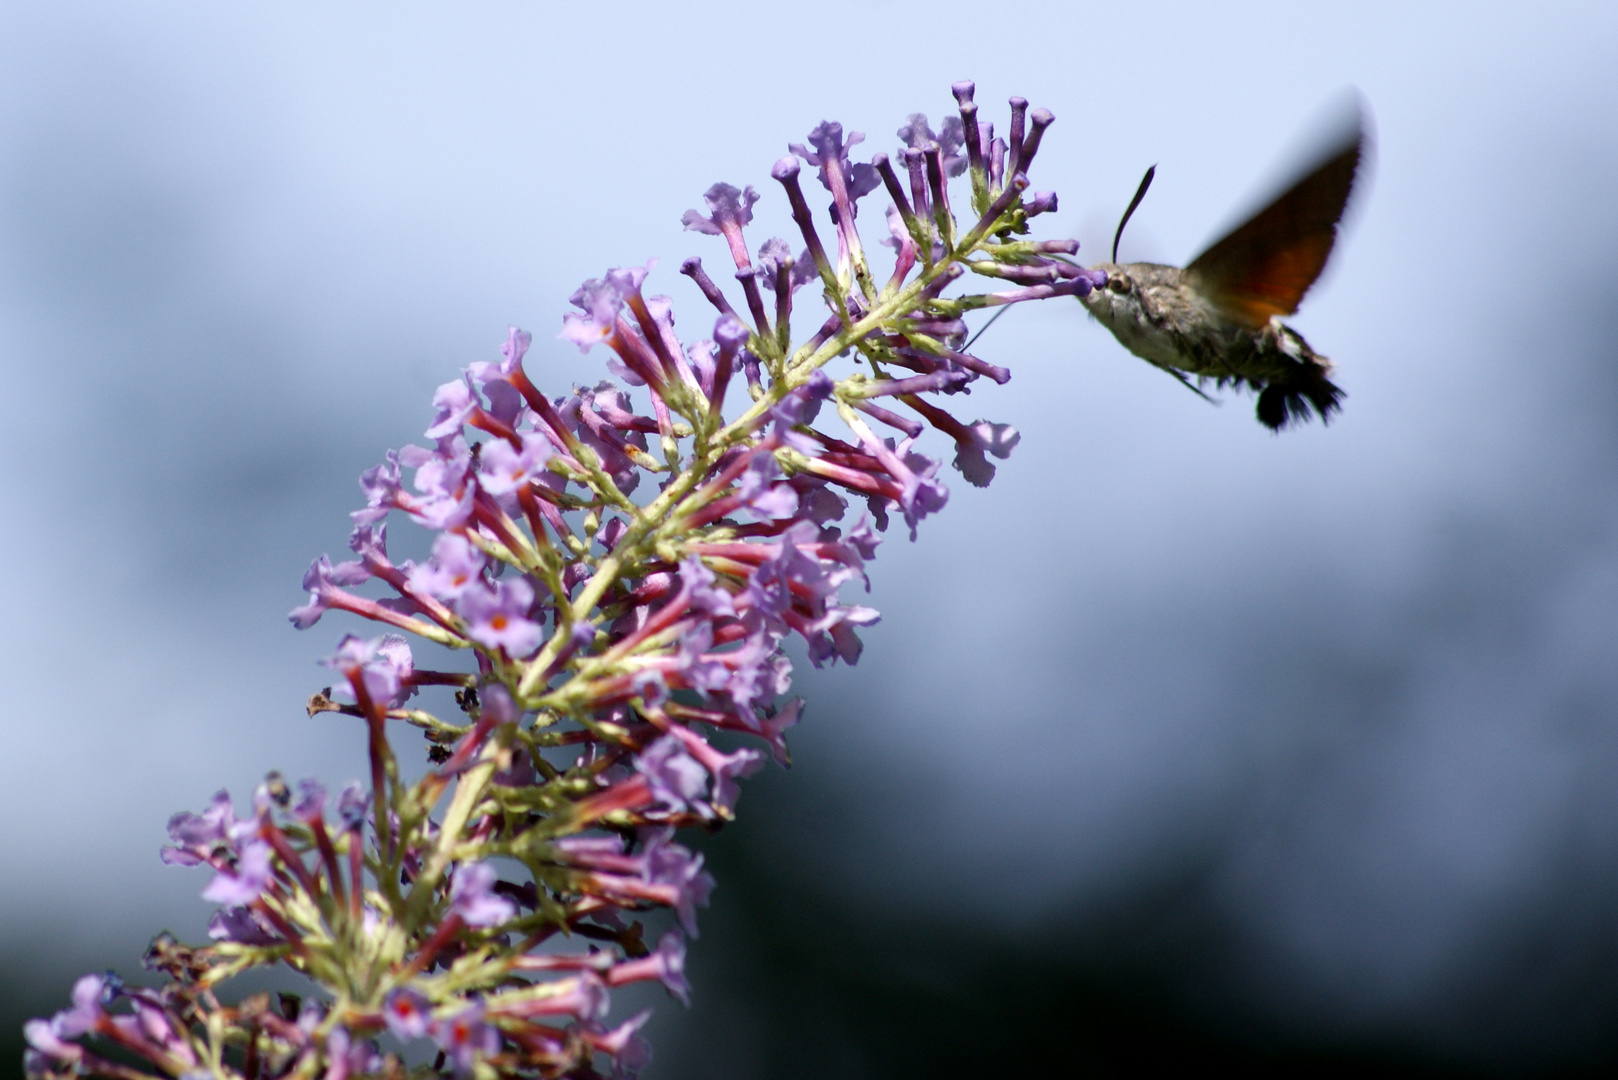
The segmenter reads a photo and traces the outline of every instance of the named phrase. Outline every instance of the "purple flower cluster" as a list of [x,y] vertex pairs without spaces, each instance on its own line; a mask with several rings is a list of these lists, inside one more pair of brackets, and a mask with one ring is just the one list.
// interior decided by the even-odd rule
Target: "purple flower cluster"
[[[334,801],[312,780],[294,790],[272,775],[241,819],[223,791],[203,813],[174,816],[164,861],[214,870],[203,897],[219,905],[200,950],[160,941],[149,960],[171,979],[162,992],[133,991],[97,976],[80,980],[72,1008],[28,1027],[33,1074],[306,1076],[404,1072],[373,1040],[431,1041],[439,1070],[550,1078],[632,1074],[647,1058],[640,1014],[608,1027],[612,989],[654,980],[686,1002],[685,951],[714,882],[676,830],[733,818],[742,777],[788,757],[783,733],[801,717],[785,646],[796,637],[811,664],[856,663],[875,610],[843,599],[842,587],[860,581],[894,515],[910,532],[948,501],[936,461],[916,448],[929,427],[955,443],[954,465],[972,484],[986,485],[1019,437],[1008,425],[959,419],[937,401],[1010,374],[964,351],[965,314],[977,308],[1087,292],[1099,279],[1069,260],[1074,243],[1023,241],[1030,217],[1055,208],[1055,196],[1022,196],[1049,115],[1014,98],[1008,139],[978,123],[970,84],[956,85],[959,112],[936,135],[919,114],[900,129],[903,178],[884,153],[859,163],[849,153],[864,137],[824,122],[774,168],[803,246],[769,238],[752,255],[747,236],[758,192],[715,183],[684,224],[726,242],[745,303],[739,312],[695,258],[681,267],[718,311],[710,339],[681,341],[668,298],[644,293],[651,266],[611,270],[577,290],[559,336],[584,351],[604,347],[612,380],[547,397],[524,370],[532,337],[512,327],[497,361],[475,364],[436,391],[426,445],[405,447],[365,473],[347,562],[318,558],[303,579],[309,599],[289,616],[300,630],[334,611],[383,624],[378,637],[344,636],[327,662],[337,683],[309,701],[310,712],[356,717],[369,737],[370,787],[350,783]],[[285,962],[328,990],[331,999],[220,1006],[211,986],[247,966]],[[860,199],[886,187],[893,272],[878,285],[856,226]],[[424,730],[432,768],[415,783],[403,781],[390,734],[405,724]],[[394,561],[386,530],[403,519],[434,532],[427,559]],[[794,298],[809,281],[819,280],[830,314],[794,345]],[[835,245],[823,244],[799,178],[801,157],[829,195]],[[1011,291],[944,297],[966,271],[1013,284]],[[947,180],[968,173],[973,219],[963,228],[952,212]],[[147,1072],[96,1057],[84,1039],[105,1040],[151,1064]],[[467,661],[420,667],[409,636]],[[441,719],[426,703],[451,690],[460,715]],[[837,380],[824,367],[850,353],[857,369]],[[644,918],[663,923],[650,945]]]

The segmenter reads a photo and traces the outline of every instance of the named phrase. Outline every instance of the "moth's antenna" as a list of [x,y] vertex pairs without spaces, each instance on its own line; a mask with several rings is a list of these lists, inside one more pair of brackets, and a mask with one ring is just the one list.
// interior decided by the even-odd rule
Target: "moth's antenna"
[[977,340],[1004,314],[1010,309],[1010,305],[1004,305],[977,332],[960,349],[961,352],[966,352],[971,346]]
[[1143,199],[1155,175],[1155,163],[1146,172],[1138,188],[1119,222],[1112,246],[1112,262],[1116,265],[1119,242],[1125,226]]

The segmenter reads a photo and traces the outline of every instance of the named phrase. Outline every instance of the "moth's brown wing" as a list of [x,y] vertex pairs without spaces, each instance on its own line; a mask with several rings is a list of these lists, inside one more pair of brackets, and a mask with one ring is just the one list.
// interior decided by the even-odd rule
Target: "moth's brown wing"
[[1356,115],[1351,137],[1261,211],[1200,254],[1185,270],[1199,291],[1232,317],[1260,328],[1274,315],[1292,315],[1324,267],[1335,242],[1337,226],[1353,186],[1365,139],[1362,123]]

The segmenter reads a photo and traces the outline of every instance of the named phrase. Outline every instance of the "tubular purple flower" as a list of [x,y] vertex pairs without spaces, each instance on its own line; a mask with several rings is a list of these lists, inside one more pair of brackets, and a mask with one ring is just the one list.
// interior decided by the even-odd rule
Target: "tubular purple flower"
[[983,139],[978,127],[977,118],[978,109],[974,100],[975,86],[969,79],[952,84],[952,92],[956,99],[963,128],[963,135],[968,154],[969,166],[974,174],[973,181],[975,188],[984,183]]
[[634,764],[634,769],[650,782],[653,795],[667,809],[677,812],[687,809],[691,802],[701,797],[707,785],[707,773],[700,763],[690,757],[678,739],[665,735],[656,740],[640,753]]
[[934,373],[905,378],[871,382],[863,391],[870,396],[901,395],[943,391],[948,392],[970,381],[971,376],[964,372],[952,371],[939,371]]
[[691,988],[684,971],[686,954],[684,938],[678,930],[670,930],[660,937],[656,950],[647,956],[617,964],[607,973],[606,980],[609,986],[615,987],[635,982],[656,979],[662,982],[669,993],[689,1008]]
[[346,1080],[350,1075],[374,1073],[382,1067],[382,1057],[376,1044],[370,1040],[355,1040],[345,1028],[340,1026],[333,1029],[326,1037],[327,1070],[321,1080]]
[[1058,208],[1058,200],[1057,193],[1050,191],[1037,191],[1024,199],[1023,206],[1025,213],[1030,217],[1049,212],[1055,212]]
[[552,450],[547,441],[524,433],[521,438],[521,449],[516,448],[504,439],[491,440],[483,445],[479,458],[478,478],[481,487],[490,494],[500,496],[512,493],[524,487],[534,479],[552,455]]
[[228,791],[221,789],[214,796],[208,809],[199,815],[184,811],[177,812],[168,820],[167,831],[175,846],[161,849],[161,860],[170,865],[194,866],[209,860],[216,848],[227,843],[231,832],[237,822]]
[[815,278],[815,268],[806,251],[794,257],[787,242],[778,238],[771,238],[762,245],[759,252],[759,268],[769,281],[774,281],[779,271],[784,268],[788,270],[790,291],[794,291]]
[[800,505],[800,515],[818,525],[825,526],[833,522],[841,520],[847,511],[847,502],[828,486],[826,482],[806,473],[799,473],[788,481],[798,494]]
[[521,370],[522,361],[532,341],[531,334],[511,325],[508,329],[508,340],[501,346],[502,360],[499,369],[502,375],[509,378],[513,374]]
[[484,1022],[484,1007],[475,1002],[452,1016],[433,1021],[430,1027],[431,1034],[459,1076],[470,1075],[479,1055],[492,1056],[500,1052],[501,1038],[499,1030]]
[[[514,326],[509,326],[507,339],[500,349],[502,359],[499,363],[477,362],[468,366],[467,373],[470,383],[487,394],[491,394],[491,385],[503,384],[515,391],[510,381],[522,371],[522,361],[531,344],[532,335]],[[504,391],[493,391],[494,395]]]
[[224,906],[237,907],[248,905],[261,896],[273,878],[273,849],[263,840],[252,840],[242,846],[233,867],[220,869],[201,894],[204,899]]
[[686,688],[697,691],[705,696],[723,688],[730,680],[730,671],[722,660],[707,655],[713,644],[712,629],[705,622],[682,634],[671,673],[678,675]]
[[[1087,272],[1085,275],[1050,285],[1040,285],[986,294],[982,306],[990,307],[1065,296],[1086,296],[1095,286],[1096,276]],[[1101,276],[1101,283],[1105,283],[1104,272],[1098,272]]]
[[219,908],[211,917],[207,927],[208,938],[217,941],[229,941],[250,946],[266,946],[278,944],[284,941],[261,921],[250,908],[241,906]]
[[814,265],[823,281],[831,281],[833,276],[832,266],[814,227],[813,216],[803,195],[798,177],[800,169],[796,159],[790,156],[778,160],[771,170],[771,177],[781,183],[787,195],[795,224],[799,227]]
[[765,738],[777,763],[784,768],[790,767],[791,761],[784,737],[785,730],[795,725],[801,717],[804,701],[800,698],[792,698],[778,709],[768,708],[758,722],[761,735]]
[[470,482],[472,455],[464,437],[457,432],[440,440],[438,447],[431,451],[413,445],[404,447],[399,454],[401,463],[417,471],[412,483],[421,496],[405,500],[400,498],[398,505],[420,524],[431,529],[448,529],[464,525],[471,516],[473,492]]
[[487,556],[461,534],[445,532],[439,535],[433,544],[430,561],[412,567],[407,578],[412,588],[422,593],[444,601],[453,602],[480,580],[487,566]]
[[742,287],[748,311],[761,338],[769,338],[772,333],[758,280],[762,273],[759,268],[749,267],[737,271],[735,277]]
[[884,153],[876,153],[872,159],[872,165],[876,170],[882,181],[892,202],[891,210],[903,220],[909,232],[909,238],[916,243],[924,242],[924,234],[923,227],[917,219],[915,210],[888,155]]
[[614,268],[609,269],[606,273],[606,280],[618,293],[625,302],[630,295],[639,293],[645,280],[656,264],[656,259],[649,259],[645,265]]
[[436,411],[433,422],[424,433],[427,438],[437,440],[460,433],[471,416],[481,405],[467,378],[463,378],[440,385],[434,394],[433,405]]
[[75,983],[71,995],[74,1007],[55,1013],[50,1024],[52,1033],[61,1038],[74,1038],[93,1031],[107,1015],[106,1006],[115,995],[119,982],[105,974],[88,974],[80,977]]
[[897,134],[905,148],[927,152],[933,143],[938,145],[945,175],[951,178],[958,177],[966,171],[969,159],[960,152],[966,142],[963,122],[960,116],[949,116],[944,119],[941,131],[936,134],[931,129],[925,114],[917,113],[910,116],[907,124],[898,129]]
[[361,784],[357,781],[352,781],[340,791],[338,806],[339,817],[345,829],[351,831],[358,831],[364,825],[364,818],[369,800]]
[[727,812],[734,812],[734,804],[739,792],[736,780],[753,774],[763,766],[763,755],[756,750],[741,748],[728,755],[716,750],[698,735],[686,728],[676,727],[671,732],[685,744],[687,751],[712,775],[713,785],[712,805]]
[[610,996],[606,984],[594,972],[586,971],[576,977],[549,984],[555,991],[549,995],[524,1001],[520,1007],[521,1015],[527,1017],[550,1016],[573,1016],[584,1022],[598,1022],[610,1011]]
[[864,275],[863,253],[855,221],[857,214],[857,200],[881,183],[876,170],[869,164],[852,164],[848,158],[848,148],[863,141],[864,136],[858,132],[850,133],[845,143],[841,124],[824,120],[808,136],[813,152],[798,144],[790,144],[791,151],[818,168],[821,182],[833,196],[832,217],[837,228],[839,245],[839,266],[851,266],[858,278]]
[[[51,1022],[41,1019],[31,1019],[25,1023],[23,1030],[27,1042],[34,1052],[53,1061],[71,1063],[79,1061],[83,1055],[83,1049],[74,1043],[68,1042],[58,1034]],[[31,1067],[30,1073],[40,1072],[43,1068]]]
[[428,1035],[431,1024],[431,1004],[425,996],[416,990],[406,987],[391,991],[384,1000],[382,1012],[388,1031],[404,1043]]
[[955,318],[947,318],[936,316],[920,316],[907,320],[905,328],[906,337],[921,334],[941,341],[947,344],[953,344],[964,340],[968,329],[963,319]]
[[906,263],[903,271],[907,273],[916,261],[918,254],[909,224],[900,208],[891,204],[886,215],[886,224],[889,236],[880,243],[893,249],[902,263]]
[[645,667],[634,673],[631,678],[631,692],[634,697],[639,699],[643,708],[647,710],[661,709],[668,698],[669,689],[661,668]]
[[366,508],[351,514],[351,518],[358,524],[368,524],[385,518],[389,509],[396,504],[402,477],[401,464],[397,452],[389,450],[384,461],[363,473],[359,482],[368,502]]
[[510,901],[492,892],[498,878],[493,866],[480,862],[460,865],[454,873],[451,885],[449,912],[459,916],[467,925],[482,927],[497,926],[515,917],[516,910]]
[[566,837],[554,841],[553,846],[560,851],[580,860],[582,865],[597,865],[599,860],[621,857],[624,850],[624,839],[617,834],[610,835],[586,835]]
[[686,360],[695,377],[697,385],[711,401],[714,397],[715,355],[716,345],[712,340],[698,340],[685,346]]
[[897,452],[885,442],[876,439],[865,425],[859,424],[856,432],[865,448],[881,462],[891,476],[901,484],[902,493],[899,501],[906,521],[910,528],[912,541],[916,536],[916,526],[926,515],[940,511],[947,502],[948,492],[942,485],[931,479],[937,468],[938,463],[908,449],[908,439]]
[[598,391],[615,392],[610,383],[602,383],[594,390],[577,387],[577,392],[564,406],[563,415],[575,422],[573,428],[581,442],[594,450],[621,493],[630,495],[638,486],[641,474],[635,451],[645,452],[645,436],[637,431],[630,431],[627,435],[615,428],[594,408]]
[[588,407],[608,424],[622,432],[627,443],[642,449],[646,449],[644,439],[633,438],[637,432],[642,435],[656,433],[660,430],[656,419],[637,415],[632,412],[629,400],[623,391],[609,382],[601,382],[591,391],[580,390],[581,400],[587,401]]
[[910,475],[902,481],[904,488],[900,503],[906,522],[910,527],[912,540],[916,539],[916,527],[923,518],[944,508],[948,499],[948,491],[943,485],[932,478],[940,463],[916,452],[906,452],[903,459]]
[[528,616],[534,600],[534,588],[524,579],[518,578],[470,588],[458,599],[457,610],[467,620],[467,636],[490,649],[502,649],[514,659],[528,656],[538,647],[543,638],[543,628]]
[[919,437],[924,429],[923,425],[878,406],[873,405],[869,401],[856,399],[850,402],[851,406],[878,421],[894,428],[911,438]]
[[948,197],[948,178],[945,174],[945,165],[942,150],[935,142],[920,151],[926,175],[926,179],[934,220],[941,235],[950,239],[952,232],[953,214]]
[[[328,790],[314,778],[307,778],[299,781],[298,786],[299,798],[291,812],[294,817],[307,824],[323,819]],[[400,637],[397,642],[408,652],[408,644]]]
[[[621,366],[609,360],[609,367],[635,385],[647,384],[655,388],[660,387],[673,369],[667,366],[669,358],[659,356],[658,352],[663,346],[660,333],[653,333],[654,319],[639,289],[655,260],[643,267],[615,268],[607,271],[607,283],[615,292],[622,305],[617,311],[611,337],[606,340],[621,361]],[[640,325],[639,330],[631,326],[624,316],[622,307],[628,307]],[[654,406],[662,399],[654,394]]]
[[[506,428],[516,429],[529,415],[526,399],[522,391],[512,381],[492,380],[481,386],[488,403],[484,412],[485,417]],[[514,377],[527,381],[520,372]],[[485,425],[492,430],[494,425]]]
[[745,714],[757,703],[766,702],[783,692],[790,684],[791,662],[779,649],[779,640],[784,632],[766,625],[754,630],[739,649],[725,654],[726,662],[732,666],[732,675],[723,690],[734,707]]
[[651,1056],[650,1044],[637,1033],[653,1013],[646,1008],[610,1031],[601,1032],[598,1025],[580,1025],[580,1034],[592,1047],[614,1059],[614,1078],[632,1078],[649,1063]]
[[753,457],[748,469],[739,477],[737,495],[743,505],[762,520],[786,519],[797,514],[799,506],[797,493],[787,484],[773,482],[781,473],[772,454],[758,454]]
[[342,674],[349,682],[349,687],[335,687],[333,692],[341,692],[358,699],[360,688],[378,707],[386,707],[402,701],[408,694],[406,682],[413,672],[413,662],[407,641],[398,635],[386,635],[373,639],[364,639],[346,633],[339,642],[336,653],[321,663]]
[[414,658],[408,641],[401,635],[387,632],[375,640],[376,663],[390,669],[400,688],[388,702],[398,706],[415,694],[414,677]]
[[989,187],[992,192],[1003,187],[1005,175],[1005,167],[1009,154],[1006,140],[992,137],[992,125],[987,125],[985,130],[988,164]]
[[682,262],[680,272],[692,279],[704,296],[723,315],[735,316],[735,311],[717,286],[703,268],[699,257],[690,257]]
[[312,563],[302,582],[303,587],[310,595],[308,603],[293,610],[288,617],[296,629],[305,629],[314,624],[328,610],[350,595],[340,588],[339,584],[350,584],[367,579],[371,576],[358,562],[346,562],[334,568],[328,556],[323,554]]
[[958,450],[953,464],[973,485],[986,487],[995,474],[995,468],[984,456],[986,452],[1000,459],[1006,459],[1020,440],[1020,434],[1010,425],[978,421],[971,425],[963,424],[947,412],[919,399],[906,399],[909,404],[927,418],[930,423],[956,441]]
[[711,396],[712,410],[716,416],[723,405],[726,389],[734,368],[737,353],[744,349],[749,338],[749,332],[746,326],[732,314],[721,315],[715,324],[713,339],[719,350],[715,363],[715,371]]
[[835,384],[822,370],[814,371],[804,384],[783,397],[769,412],[770,418],[778,424],[777,436],[784,439],[790,433],[783,429],[812,424],[818,415],[821,404],[831,396]]
[[864,134],[850,131],[845,141],[842,124],[831,121],[824,121],[808,134],[808,144],[814,148],[812,152],[800,144],[789,144],[789,150],[819,170],[819,178],[822,184],[833,196],[840,208],[846,205],[852,213],[854,201],[876,188],[880,180],[873,165],[852,163],[848,156],[848,149],[864,141]]
[[[864,514],[854,528],[846,537],[844,543],[854,549],[862,559],[869,561],[875,559],[876,549],[883,539],[880,533],[873,528],[869,519]],[[848,559],[856,569],[860,569],[862,564]]]
[[[791,581],[778,558],[773,558],[761,564],[749,579],[744,589],[738,596],[738,608],[744,609],[743,622],[752,632],[742,647],[726,658],[734,664],[738,676],[750,665],[768,661],[767,653],[773,654],[778,640],[788,629],[785,618],[792,605]],[[747,702],[737,701],[738,707],[746,707]],[[757,654],[749,657],[749,645]]]
[[880,621],[880,614],[875,609],[857,605],[843,606],[832,601],[827,606],[825,613],[810,623],[809,652],[811,661],[818,668],[827,660],[839,658],[849,665],[856,664],[864,646],[854,631],[854,627],[873,625]]
[[564,330],[557,337],[574,342],[581,352],[587,352],[595,345],[609,342],[615,330],[618,314],[623,305],[623,298],[619,289],[609,280],[589,279],[572,296],[569,301],[581,310],[582,314],[568,313],[563,316]]
[[694,209],[686,211],[681,220],[685,228],[708,235],[722,235],[726,240],[738,270],[751,266],[742,230],[752,219],[752,206],[760,199],[758,194],[751,185],[743,190],[721,181],[712,185],[703,196],[710,215],[704,216]]
[[[675,332],[671,298],[660,295],[641,298],[638,294],[627,301],[636,314],[643,335],[660,362],[663,372],[688,384],[694,384],[694,375],[684,363],[683,349]],[[654,396],[654,410],[662,400],[660,396]]]
[[1030,131],[1023,143],[1016,167],[1015,172],[1026,174],[1032,164],[1045,131],[1056,119],[1048,109],[1038,108],[1029,114]]
[[197,1064],[197,1057],[184,1033],[184,1025],[161,1003],[158,995],[144,990],[129,991],[135,1024],[145,1042],[159,1051],[188,1066]]
[[510,723],[521,718],[522,713],[506,687],[497,682],[490,682],[481,686],[479,694],[482,706],[482,718],[494,724]]
[[613,550],[628,528],[626,522],[621,518],[614,517],[605,522],[596,535],[596,540],[609,553]]
[[1024,97],[1014,96],[1007,101],[1010,107],[1010,124],[1008,136],[1008,157],[1007,174],[1012,175],[1026,171],[1026,167],[1022,164],[1026,114],[1028,102]]
[[334,568],[333,580],[338,584],[355,584],[374,576],[393,584],[403,579],[387,555],[387,526],[384,522],[357,524],[350,534],[349,543],[350,549],[360,556],[358,563],[344,563]]
[[726,590],[717,585],[717,577],[699,558],[688,557],[680,563],[680,579],[682,588],[688,592],[691,609],[703,612],[711,616],[734,616],[736,612],[732,595]]
[[673,830],[664,828],[652,832],[646,844],[644,855],[646,862],[645,880],[652,885],[672,886],[678,893],[674,905],[677,917],[687,936],[695,940],[699,936],[695,908],[707,906],[715,880],[702,869],[704,857],[669,841]]
[[954,464],[971,483],[984,488],[994,476],[995,468],[984,457],[985,451],[1003,460],[1008,458],[1020,439],[1020,433],[1010,425],[979,421],[965,429],[971,440],[959,442]]
[[1029,285],[1049,283],[1060,279],[1055,265],[1015,264],[995,264],[984,261],[974,266],[974,272],[1008,281]]

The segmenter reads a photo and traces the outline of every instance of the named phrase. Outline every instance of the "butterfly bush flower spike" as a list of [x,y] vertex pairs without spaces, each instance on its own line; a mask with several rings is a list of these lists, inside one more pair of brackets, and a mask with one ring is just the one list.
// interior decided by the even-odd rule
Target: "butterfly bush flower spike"
[[[715,883],[681,830],[716,827],[736,815],[745,777],[788,758],[787,735],[805,712],[790,690],[794,651],[816,665],[855,664],[878,612],[843,595],[862,588],[885,531],[899,518],[912,538],[948,501],[941,454],[973,485],[986,485],[1019,439],[1012,427],[962,411],[972,391],[1006,382],[1011,372],[966,351],[967,317],[980,309],[1090,291],[1101,279],[1076,264],[1073,242],[1029,239],[1030,219],[1055,208],[1055,196],[1029,196],[1027,172],[1051,116],[1015,98],[1006,139],[979,117],[970,82],[953,87],[958,110],[935,129],[924,114],[909,115],[890,151],[861,156],[862,136],[825,121],[775,165],[762,188],[715,182],[682,220],[690,231],[722,240],[736,275],[728,291],[693,257],[682,265],[715,310],[683,339],[652,265],[608,269],[578,288],[549,350],[571,346],[604,360],[607,377],[593,385],[541,389],[544,361],[523,329],[434,393],[421,443],[400,448],[362,476],[349,561],[315,560],[302,582],[309,599],[289,616],[300,630],[340,620],[327,687],[308,700],[310,716],[352,728],[369,766],[333,797],[315,780],[291,787],[272,773],[243,807],[226,794],[171,819],[164,862],[212,871],[197,888],[217,908],[202,946],[159,936],[145,957],[158,985],[139,990],[104,975],[79,980],[69,1008],[27,1026],[29,1075],[342,1080],[359,1075],[578,1078],[632,1075],[649,1061],[644,1012],[624,1017],[613,999],[620,987],[650,983],[689,1003],[686,956]],[[235,975],[284,964],[311,988],[299,994],[231,993]],[[793,237],[753,237],[754,207],[773,199],[791,215]],[[387,527],[426,528],[421,561],[393,561]],[[892,266],[875,266],[861,234],[862,214],[889,246]]]

